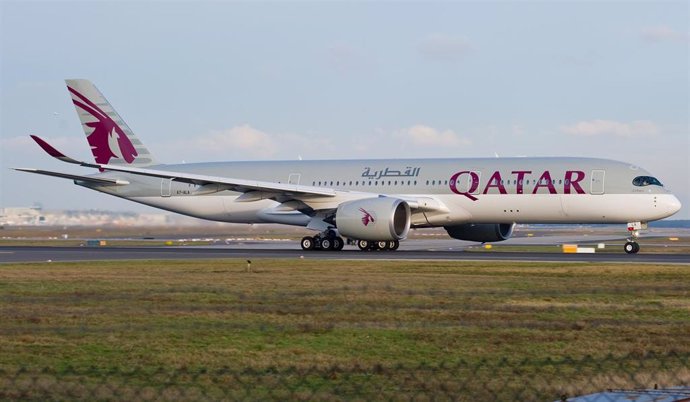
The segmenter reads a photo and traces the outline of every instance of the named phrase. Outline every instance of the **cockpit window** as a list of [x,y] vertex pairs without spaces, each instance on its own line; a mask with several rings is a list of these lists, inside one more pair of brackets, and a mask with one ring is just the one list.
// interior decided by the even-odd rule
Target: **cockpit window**
[[635,186],[643,187],[645,186],[654,185],[663,186],[661,182],[657,179],[653,177],[649,176],[639,176],[635,178],[634,178],[632,182]]

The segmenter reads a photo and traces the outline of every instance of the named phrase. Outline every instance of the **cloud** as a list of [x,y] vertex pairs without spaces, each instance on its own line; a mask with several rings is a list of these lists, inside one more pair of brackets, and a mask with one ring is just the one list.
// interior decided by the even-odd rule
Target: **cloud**
[[656,124],[648,120],[638,120],[626,123],[609,120],[605,120],[595,119],[597,120],[583,121],[567,126],[561,126],[561,131],[568,134],[580,136],[606,136],[629,137],[646,137],[658,135],[660,131]]
[[157,154],[167,158],[167,161],[185,161],[232,160],[297,159],[300,155],[306,159],[313,159],[330,153],[337,155],[341,149],[338,144],[333,143],[332,136],[315,133],[302,134],[288,133],[269,133],[253,127],[249,124],[244,124],[221,130],[213,130],[201,135],[151,145],[151,149],[155,149]]
[[[0,138],[0,149],[4,155],[11,155],[16,156],[24,154],[35,156],[46,156],[36,143],[28,135],[4,138]],[[73,157],[83,156],[89,149],[88,144],[85,137],[42,137],[61,152]]]
[[640,35],[643,40],[656,43],[661,42],[678,42],[687,43],[689,40],[689,36],[687,32],[677,31],[665,25],[660,25],[658,26],[643,28]]
[[262,131],[256,129],[247,124],[223,130],[215,130],[206,135],[194,139],[190,145],[201,151],[216,155],[220,154],[252,156],[266,158],[273,157],[276,153],[279,147],[274,137]]
[[429,35],[420,41],[417,46],[418,51],[427,58],[438,61],[449,62],[454,62],[459,60],[466,56],[471,51],[472,47],[470,43],[466,38],[458,36],[453,36],[437,33]]
[[450,129],[441,131],[429,126],[421,125],[414,125],[414,126],[398,131],[397,136],[409,141],[412,145],[424,147],[443,147],[466,146],[471,145],[471,141],[469,139],[462,137]]
[[4,152],[9,151],[13,152],[18,151],[25,151],[29,150],[35,142],[28,136],[22,136],[7,138],[0,138],[0,147]]

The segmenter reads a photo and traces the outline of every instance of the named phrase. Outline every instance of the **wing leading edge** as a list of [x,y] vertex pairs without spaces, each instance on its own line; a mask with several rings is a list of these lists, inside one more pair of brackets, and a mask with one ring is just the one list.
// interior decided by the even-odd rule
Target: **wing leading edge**
[[61,178],[70,179],[81,182],[86,182],[98,185],[126,185],[130,183],[125,180],[105,178],[98,177],[77,175],[30,168],[14,168],[14,170],[38,174]]

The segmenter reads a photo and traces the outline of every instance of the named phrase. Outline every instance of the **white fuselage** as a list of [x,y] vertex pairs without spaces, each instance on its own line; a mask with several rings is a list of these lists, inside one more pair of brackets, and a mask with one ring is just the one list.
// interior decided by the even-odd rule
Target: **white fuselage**
[[338,190],[337,197],[302,197],[300,202],[280,202],[269,192],[256,191],[242,194],[217,187],[204,186],[119,172],[105,172],[102,176],[129,181],[130,185],[114,187],[88,186],[107,193],[159,208],[200,218],[218,221],[242,223],[274,223],[307,226],[313,221],[313,212],[334,209],[342,202],[383,196],[395,197],[408,201],[412,207],[411,224],[416,227],[443,226],[466,223],[620,223],[657,220],[671,215],[679,210],[680,204],[676,197],[660,185],[637,185],[632,182],[638,177],[651,177],[649,173],[635,166],[610,160],[583,158],[493,158],[489,159],[441,159],[239,162],[172,165],[158,165],[156,169],[236,178]]

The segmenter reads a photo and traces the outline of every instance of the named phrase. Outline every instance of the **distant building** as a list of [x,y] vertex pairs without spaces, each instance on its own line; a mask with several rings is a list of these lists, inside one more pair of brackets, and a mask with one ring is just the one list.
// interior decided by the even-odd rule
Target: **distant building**
[[42,224],[45,220],[45,218],[42,213],[42,208],[38,205],[33,207],[13,207],[0,209],[0,226],[10,226],[14,225],[21,226]]
[[0,208],[0,226],[36,226],[40,225],[51,226],[145,226],[149,227],[173,225],[178,226],[209,226],[222,225],[222,222],[212,222],[180,215],[161,213],[149,213],[119,212],[96,210],[71,210],[43,211],[40,206],[28,207]]

